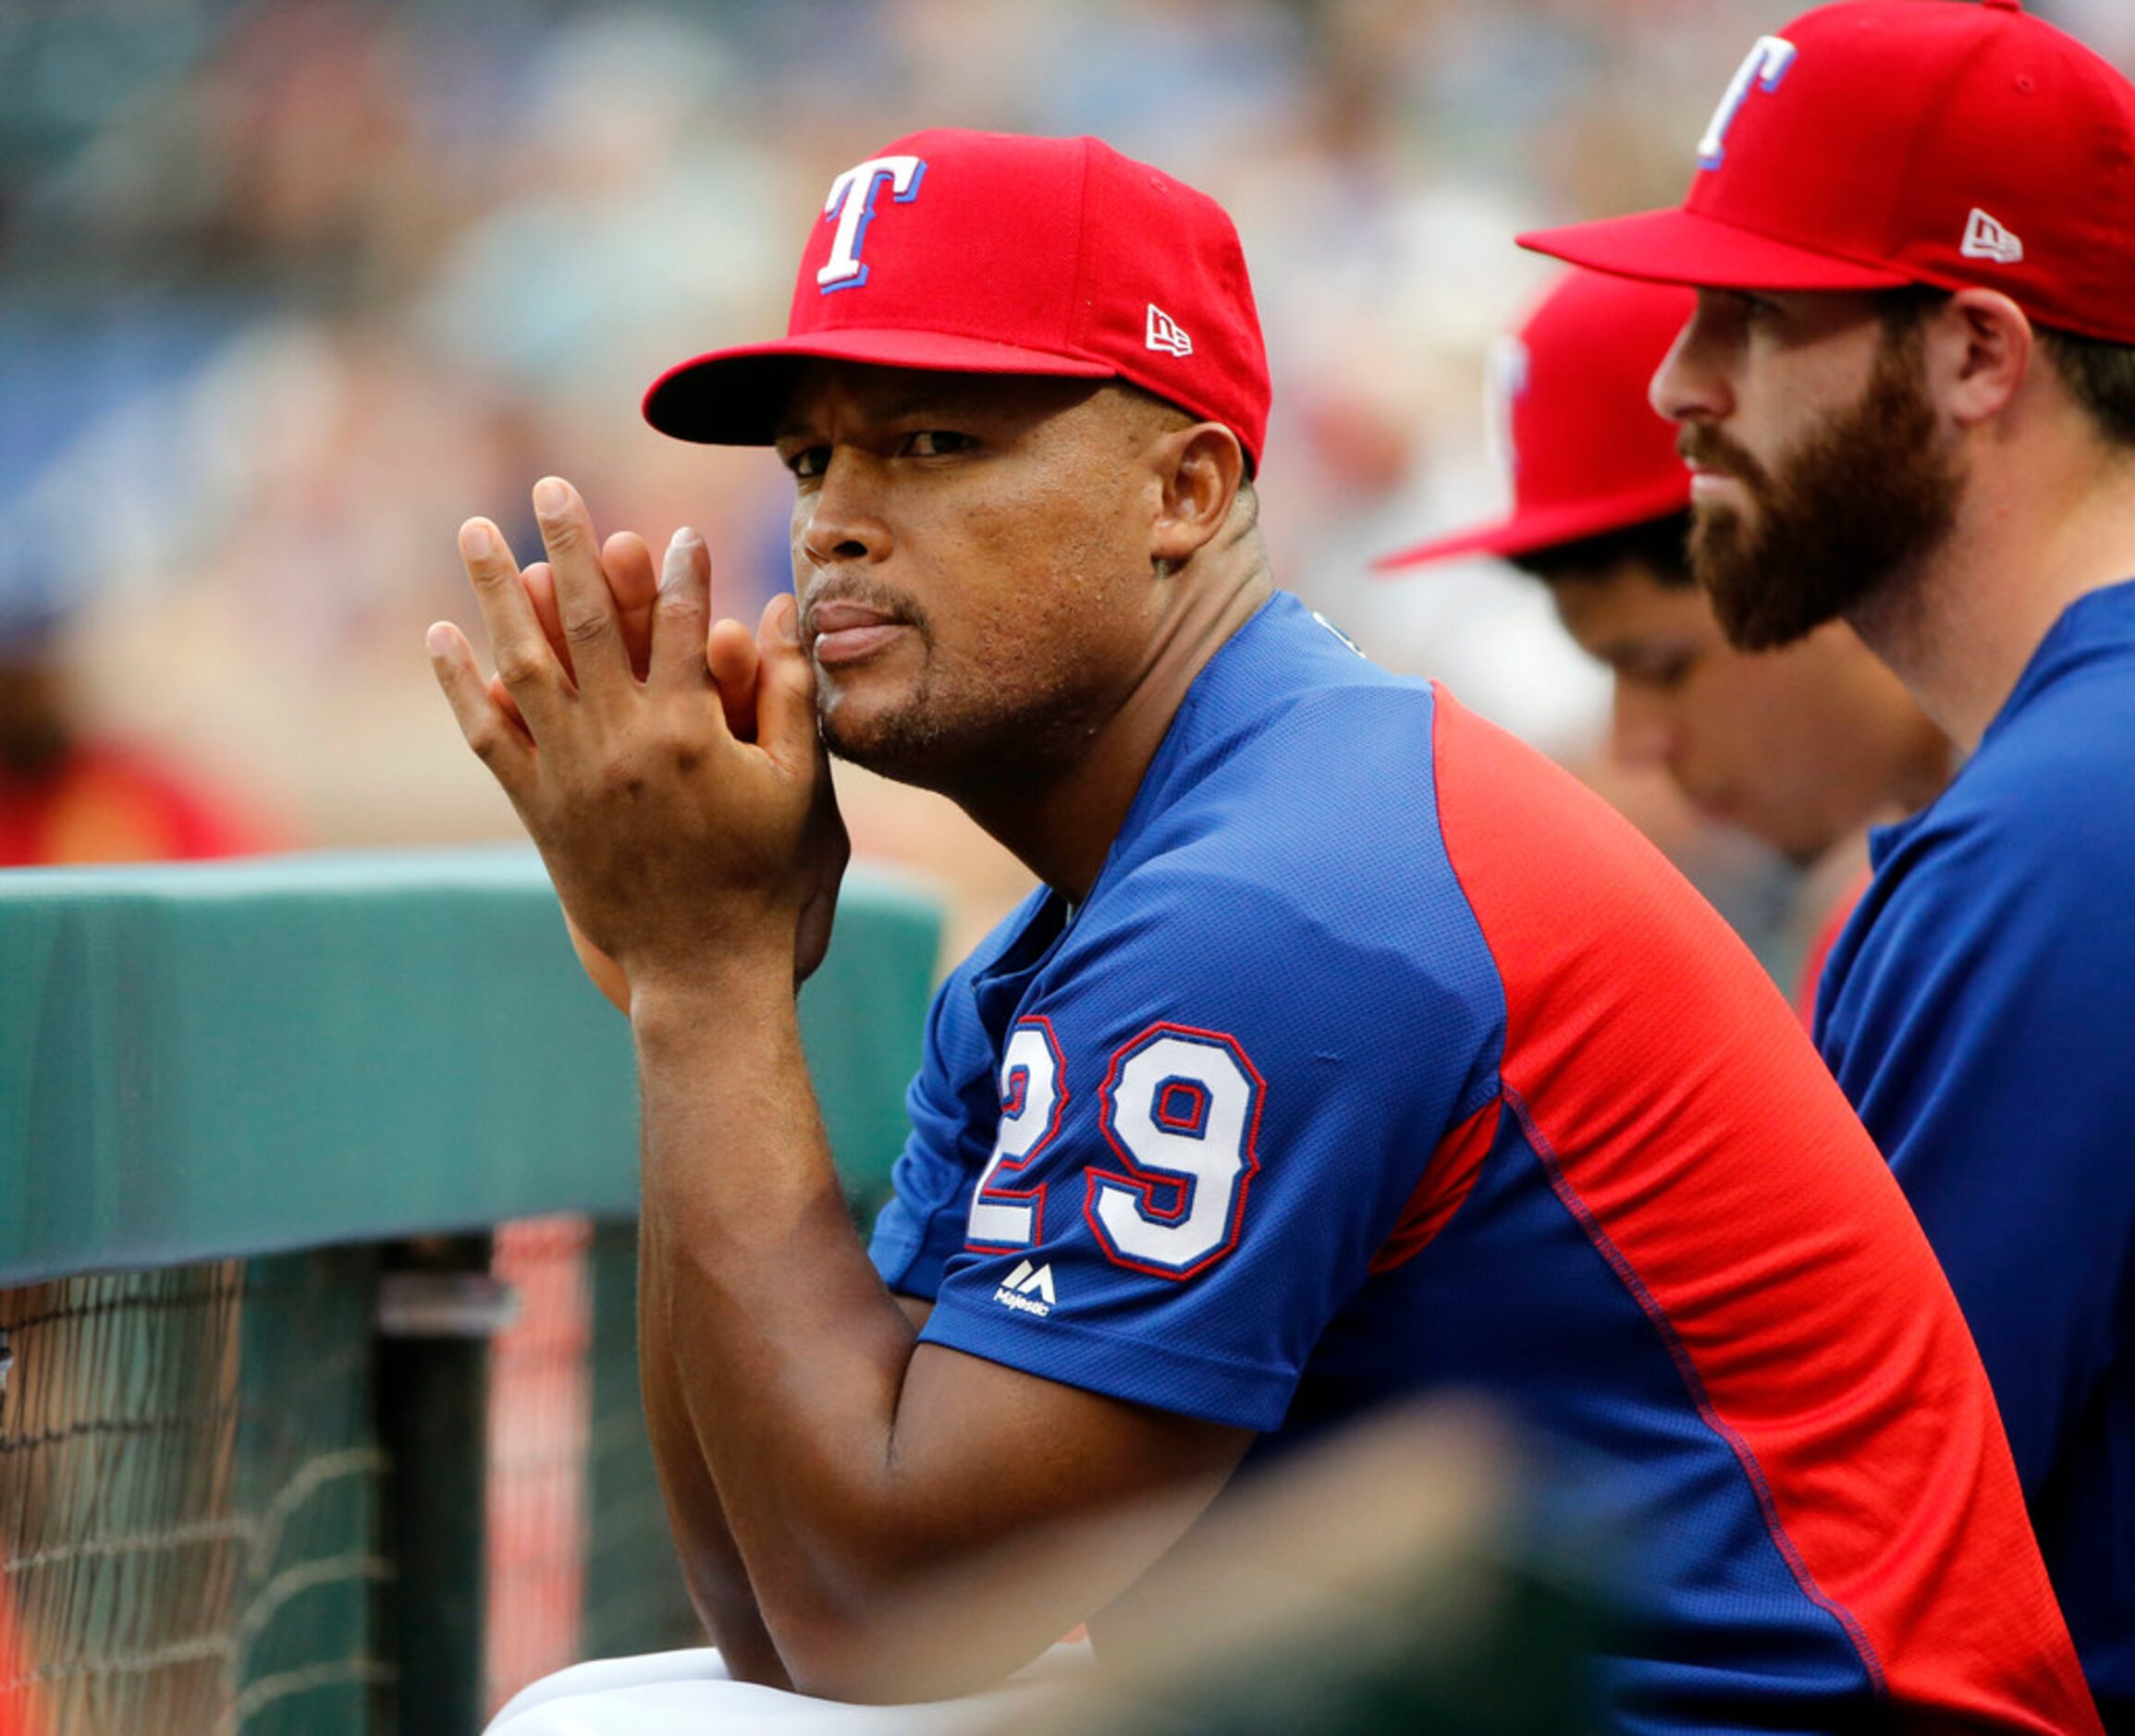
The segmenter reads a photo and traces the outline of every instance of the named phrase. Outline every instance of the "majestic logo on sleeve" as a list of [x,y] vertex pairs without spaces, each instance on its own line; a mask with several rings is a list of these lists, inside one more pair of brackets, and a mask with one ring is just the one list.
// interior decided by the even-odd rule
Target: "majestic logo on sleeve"
[[877,198],[886,183],[896,203],[908,203],[917,198],[926,166],[925,161],[910,154],[870,159],[841,173],[834,180],[824,208],[825,221],[836,220],[837,229],[828,259],[816,275],[822,294],[865,284],[869,270],[860,258],[867,228],[875,217]]
[[1004,1282],[997,1288],[992,1300],[1013,1310],[1043,1318],[1058,1304],[1050,1263],[1035,1266],[1027,1258],[1021,1261]]
[[1712,170],[1722,166],[1726,136],[1740,111],[1755,91],[1768,93],[1776,91],[1798,55],[1796,46],[1782,37],[1761,36],[1735,74],[1698,145],[1698,160],[1701,169]]
[[2020,263],[2025,255],[2021,240],[1985,211],[1976,207],[1969,212],[1966,230],[1960,245],[1962,257],[2006,264]]

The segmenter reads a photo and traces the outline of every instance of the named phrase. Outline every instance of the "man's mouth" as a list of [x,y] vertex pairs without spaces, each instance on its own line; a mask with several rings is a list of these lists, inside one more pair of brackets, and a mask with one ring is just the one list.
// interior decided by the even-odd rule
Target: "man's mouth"
[[1755,494],[1758,467],[1744,455],[1735,453],[1716,433],[1693,426],[1678,433],[1677,450],[1689,472],[1693,496],[1722,493],[1730,486]]
[[1709,823],[1733,824],[1735,805],[1723,791],[1712,789],[1694,789],[1679,783],[1679,787],[1695,811]]
[[910,627],[888,610],[852,601],[828,600],[812,605],[807,614],[807,638],[813,658],[820,668],[856,663],[875,654]]

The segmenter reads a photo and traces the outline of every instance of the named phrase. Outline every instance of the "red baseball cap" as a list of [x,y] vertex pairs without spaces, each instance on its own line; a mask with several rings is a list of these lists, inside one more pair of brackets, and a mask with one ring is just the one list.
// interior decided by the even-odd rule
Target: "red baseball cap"
[[1474,552],[1517,556],[1650,521],[1687,507],[1690,475],[1676,449],[1675,426],[1656,414],[1647,398],[1650,382],[1695,307],[1690,289],[1575,271],[1562,277],[1493,360],[1491,389],[1512,474],[1514,506],[1492,521],[1398,551],[1372,563],[1376,570],[1401,569]]
[[1091,138],[1050,139],[936,128],[905,136],[834,178],[804,252],[784,340],[707,352],[669,370],[648,390],[642,408],[652,426],[676,437],[712,444],[767,445],[796,360],[816,356],[946,372],[1125,379],[1236,433],[1250,463],[1258,464],[1271,396],[1264,348],[1242,249],[1230,216],[1209,196]]
[[1699,146],[1699,167],[1681,208],[1526,234],[1520,244],[1584,265],[1628,276],[1729,289],[1867,290],[1915,283],[2001,289],[2041,324],[2117,343],[2135,343],[2135,83],[2069,35],[2021,11],[2017,0],[1846,0],[1808,12],[1778,34],[1761,38],[1734,76]]

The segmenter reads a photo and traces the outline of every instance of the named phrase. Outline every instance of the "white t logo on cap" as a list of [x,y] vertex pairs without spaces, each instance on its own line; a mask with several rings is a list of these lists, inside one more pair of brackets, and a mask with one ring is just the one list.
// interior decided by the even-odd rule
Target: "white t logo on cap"
[[858,257],[881,185],[887,180],[897,202],[910,202],[917,196],[926,164],[921,158],[904,155],[870,159],[841,173],[834,180],[824,208],[826,219],[835,216],[839,225],[828,259],[816,275],[823,294],[865,283],[869,272]]
[[1736,72],[1712,116],[1697,149],[1699,166],[1707,170],[1718,168],[1724,160],[1725,136],[1754,89],[1769,92],[1776,90],[1797,55],[1796,46],[1782,37],[1768,35],[1760,37]]

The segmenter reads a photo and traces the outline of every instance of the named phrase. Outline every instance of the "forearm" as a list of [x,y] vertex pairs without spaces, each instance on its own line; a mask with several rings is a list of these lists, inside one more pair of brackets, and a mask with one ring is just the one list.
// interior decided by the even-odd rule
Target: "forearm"
[[[853,1227],[810,1090],[784,958],[779,955],[679,993],[649,988],[632,972],[644,1125],[644,1215],[659,1230],[648,1247],[680,1400],[772,1643],[797,1687],[846,1698],[944,1697],[999,1679],[1120,1593],[1191,1523],[1238,1463],[1249,1433],[1141,1407],[918,1341],[914,1322],[877,1276]],[[1093,1546],[1066,1544],[1088,1520],[1123,1503],[1137,1510],[1134,1525],[1103,1530]],[[1073,1569],[1037,1576],[1008,1559],[1042,1534],[1042,1556]],[[957,1634],[948,1649],[917,1644],[926,1631]]]
[[853,1228],[809,1086],[787,971],[732,968],[707,992],[641,992],[632,1000],[644,1101],[647,1295],[646,1343],[669,1347],[676,1406],[686,1422],[773,1638],[835,1625],[877,1595],[901,1558],[891,1449],[898,1400],[915,1338],[911,1324],[877,1277]]
[[711,1640],[735,1678],[778,1687],[791,1687],[790,1677],[764,1622],[747,1571],[683,1402],[679,1371],[666,1328],[665,1280],[656,1255],[657,1227],[648,1219],[641,1229],[639,1285],[640,1374],[643,1401],[656,1472],[692,1602]]

